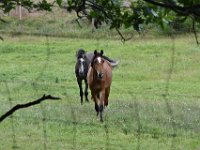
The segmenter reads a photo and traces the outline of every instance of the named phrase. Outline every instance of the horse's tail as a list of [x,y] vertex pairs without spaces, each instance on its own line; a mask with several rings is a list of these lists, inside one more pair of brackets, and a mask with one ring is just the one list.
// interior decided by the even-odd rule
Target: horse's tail
[[112,61],[114,62],[110,62],[112,67],[116,67],[119,63],[119,61]]
[[119,61],[116,61],[111,59],[106,56],[103,55],[102,57],[109,62],[110,62],[110,63],[112,67],[116,67],[119,63]]

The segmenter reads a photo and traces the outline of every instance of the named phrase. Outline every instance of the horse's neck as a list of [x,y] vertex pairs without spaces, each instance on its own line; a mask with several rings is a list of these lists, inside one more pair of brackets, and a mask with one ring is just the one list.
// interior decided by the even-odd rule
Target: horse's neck
[[98,80],[96,79],[97,73],[97,71],[93,69],[92,68],[92,72],[93,80]]

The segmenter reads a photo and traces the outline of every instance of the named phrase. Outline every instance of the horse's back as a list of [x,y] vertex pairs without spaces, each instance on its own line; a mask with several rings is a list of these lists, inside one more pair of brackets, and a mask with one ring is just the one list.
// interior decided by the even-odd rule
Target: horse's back
[[86,55],[87,60],[91,63],[93,56],[94,58],[94,53],[90,52],[88,52],[84,55]]

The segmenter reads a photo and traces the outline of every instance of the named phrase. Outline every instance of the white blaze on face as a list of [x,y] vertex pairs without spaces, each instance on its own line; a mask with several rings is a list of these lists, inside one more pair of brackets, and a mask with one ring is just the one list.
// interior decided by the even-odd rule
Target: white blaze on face
[[84,72],[84,64],[83,66],[84,59],[82,58],[79,59],[81,63],[80,65],[79,72],[82,73]]
[[[103,78],[103,73],[101,69],[99,70],[95,70],[97,71],[97,75],[99,79]],[[97,60],[98,64],[101,64],[103,61],[101,57],[97,57]]]
[[102,61],[101,57],[98,57],[97,59],[98,63],[101,63]]

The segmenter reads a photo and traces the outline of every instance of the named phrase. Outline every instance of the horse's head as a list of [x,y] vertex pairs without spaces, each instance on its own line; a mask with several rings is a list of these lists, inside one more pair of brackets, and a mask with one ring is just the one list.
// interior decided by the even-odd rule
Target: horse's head
[[79,49],[76,54],[77,59],[76,70],[76,75],[77,73],[79,77],[83,77],[83,78],[87,76],[88,68],[88,63],[86,58],[85,51],[83,49]]
[[77,59],[82,58],[84,57],[86,52],[84,51],[86,50],[80,49],[76,52],[76,57]]
[[95,72],[97,76],[97,79],[101,80],[104,76],[104,69],[103,65],[105,60],[102,58],[103,52],[103,50],[100,51],[102,52],[97,52],[97,49],[96,51],[95,49],[94,54],[93,61],[92,59],[91,65]]

